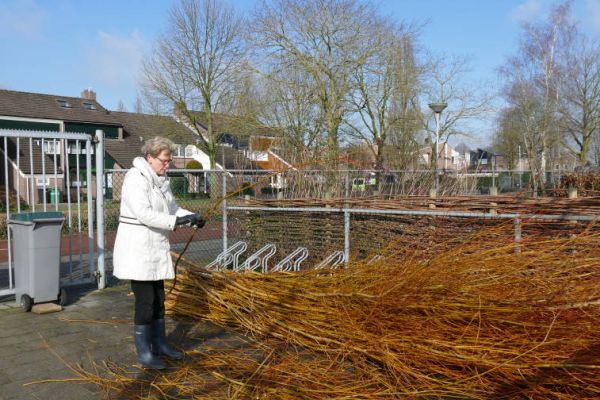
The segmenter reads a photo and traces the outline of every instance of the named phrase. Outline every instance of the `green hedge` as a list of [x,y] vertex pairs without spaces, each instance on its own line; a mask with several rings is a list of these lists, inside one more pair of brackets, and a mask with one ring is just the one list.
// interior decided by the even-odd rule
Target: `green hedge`
[[247,195],[254,196],[255,192],[254,193],[254,188],[252,187],[250,182],[243,182],[241,186],[241,188],[244,188],[241,193],[241,195]]
[[[30,208],[28,203],[26,201],[22,200],[21,201],[20,208],[22,211],[26,211]],[[2,201],[0,201],[0,212],[6,212],[6,203]],[[16,212],[17,210],[17,206],[13,203],[15,202],[11,202],[10,211],[12,212]]]
[[189,184],[188,180],[184,177],[172,177],[170,180],[171,190],[174,196],[178,197],[181,196],[188,194],[189,190]]
[[264,194],[270,195],[275,194],[281,191],[281,189],[275,188],[270,186],[266,186],[261,188],[261,193]]
[[203,167],[201,163],[199,161],[195,160],[191,160],[185,165],[186,169],[203,169]]

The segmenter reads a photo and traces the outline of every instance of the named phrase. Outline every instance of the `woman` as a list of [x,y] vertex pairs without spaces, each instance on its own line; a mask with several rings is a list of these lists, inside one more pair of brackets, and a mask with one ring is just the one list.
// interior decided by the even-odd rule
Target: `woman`
[[174,279],[174,270],[170,253],[169,233],[179,225],[187,224],[199,227],[205,225],[201,216],[178,207],[171,192],[169,182],[165,174],[172,160],[171,155],[175,145],[169,140],[158,136],[145,142],[142,148],[143,157],[138,157],[133,160],[133,167],[126,173],[122,188],[119,224],[113,252],[114,275],[120,279],[130,279],[135,299],[134,334],[138,362],[145,368],[164,369],[166,365],[156,356],[163,355],[178,361],[183,357],[182,353],[175,351],[167,344],[165,334],[164,279]]

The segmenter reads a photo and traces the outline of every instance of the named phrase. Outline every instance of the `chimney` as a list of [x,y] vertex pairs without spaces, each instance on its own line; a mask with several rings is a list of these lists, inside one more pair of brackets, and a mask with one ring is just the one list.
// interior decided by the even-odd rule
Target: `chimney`
[[86,89],[82,92],[80,97],[84,99],[91,100],[96,100],[96,94],[91,88],[87,88],[89,89]]

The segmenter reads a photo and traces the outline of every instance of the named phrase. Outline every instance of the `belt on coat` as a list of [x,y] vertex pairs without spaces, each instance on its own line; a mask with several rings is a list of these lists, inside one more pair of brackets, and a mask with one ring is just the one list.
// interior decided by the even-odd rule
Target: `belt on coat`
[[134,225],[144,225],[135,218],[131,217],[121,216],[119,218],[119,222],[122,223]]

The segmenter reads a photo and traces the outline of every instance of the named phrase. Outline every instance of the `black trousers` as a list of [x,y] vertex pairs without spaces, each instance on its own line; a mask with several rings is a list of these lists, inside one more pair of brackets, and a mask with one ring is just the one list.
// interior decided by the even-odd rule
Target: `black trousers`
[[148,325],[154,320],[164,318],[165,313],[164,300],[165,302],[164,284],[164,280],[154,281],[141,281],[131,280],[131,287],[134,294],[135,302],[135,308],[134,321],[135,325]]

